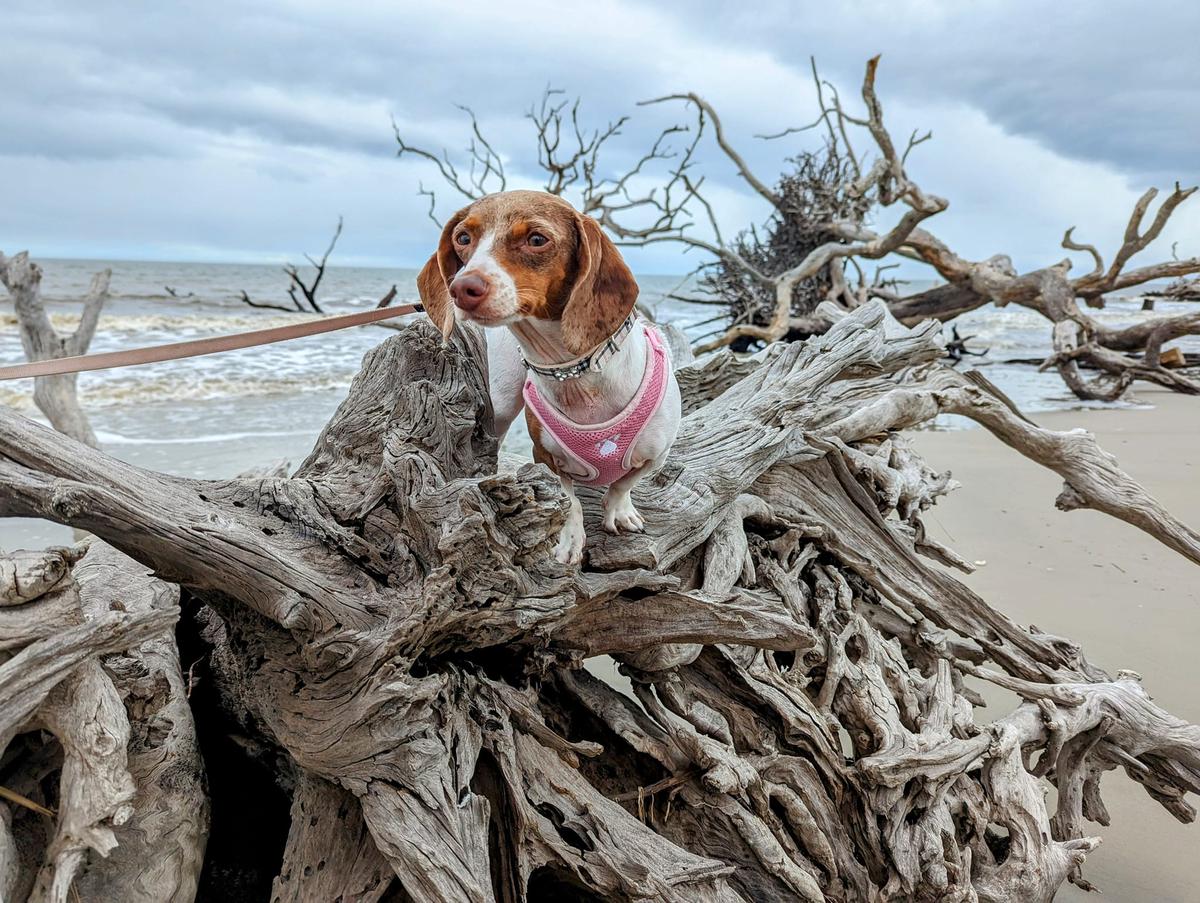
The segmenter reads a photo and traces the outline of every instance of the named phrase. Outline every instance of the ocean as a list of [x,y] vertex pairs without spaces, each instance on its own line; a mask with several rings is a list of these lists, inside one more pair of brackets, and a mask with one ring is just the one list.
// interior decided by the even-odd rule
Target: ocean
[[[365,352],[395,332],[368,326],[242,351],[132,368],[81,374],[79,383],[82,402],[106,451],[133,464],[172,474],[204,478],[229,477],[248,468],[283,459],[298,464],[343,396]],[[278,265],[71,260],[42,260],[44,301],[56,327],[68,332],[76,321],[93,272],[106,267],[112,268],[111,292],[91,352],[107,351],[295,323],[302,315],[250,308],[239,299],[244,290],[255,301],[288,305],[287,278]],[[989,350],[985,357],[968,359],[1028,412],[1085,406],[1068,393],[1056,373],[1037,373],[1035,367],[1006,364],[1005,359],[1043,357],[1050,343],[1050,325],[1036,313],[1017,307],[999,310],[988,307],[955,321],[961,335],[974,335],[969,347]],[[370,308],[395,284],[398,304],[417,299],[414,268],[328,268],[318,298],[329,314]],[[638,275],[643,298],[662,320],[673,322],[694,337],[714,327],[704,324],[717,309],[667,298],[681,287],[678,276]],[[6,295],[0,294],[0,365],[23,360],[14,317]],[[1098,318],[1119,324],[1144,318],[1139,299],[1131,296],[1111,300],[1107,310],[1093,312]],[[0,401],[34,417],[31,381],[0,382]],[[0,545],[37,543],[31,524],[0,527]],[[50,530],[55,541],[64,541],[61,531],[38,527],[37,534]],[[959,428],[967,424],[947,418],[942,427]],[[907,289],[915,292],[933,283],[911,283]]]

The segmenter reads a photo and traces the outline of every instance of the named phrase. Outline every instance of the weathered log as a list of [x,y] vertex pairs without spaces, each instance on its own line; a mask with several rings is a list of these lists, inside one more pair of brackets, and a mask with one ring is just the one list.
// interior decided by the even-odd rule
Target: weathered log
[[[0,892],[5,900],[187,901],[194,898],[207,833],[207,801],[203,788],[203,772],[171,628],[178,614],[178,590],[149,576],[142,566],[98,541],[88,549],[58,549],[40,553],[20,552],[0,558],[0,597],[11,603],[0,610],[0,667],[0,757],[16,734],[44,730],[53,736],[62,756],[52,835],[13,821],[13,812],[5,810],[0,839],[0,854],[13,849],[19,856],[0,859]],[[18,755],[6,767],[31,794],[40,793],[42,753]],[[39,805],[20,792],[25,807]]]
[[[936,327],[902,328],[875,302],[838,319],[825,335],[742,360],[724,352],[681,370],[686,416],[669,463],[637,490],[648,532],[614,539],[597,530],[597,499],[583,498],[590,537],[585,570],[557,564],[551,552],[567,506],[554,478],[539,464],[497,474],[480,336],[461,329],[447,346],[428,323],[415,324],[369,353],[350,393],[294,476],[193,481],[141,471],[0,410],[0,516],[43,516],[92,530],[210,606],[211,671],[226,704],[261,744],[281,754],[294,790],[291,831],[274,890],[279,899],[397,894],[415,900],[1049,900],[1095,844],[1083,819],[1105,821],[1097,775],[1119,765],[1180,820],[1194,817],[1185,795],[1200,790],[1200,732],[1161,711],[1126,673],[1111,677],[1070,641],[1018,625],[928,560],[967,564],[924,537],[921,514],[954,484],[919,460],[896,431],[948,411],[972,416],[1014,448],[1064,475],[1066,507],[1084,503],[1122,518],[1196,559],[1197,535],[1171,516],[1082,435],[1046,432],[1024,420],[983,382],[943,368]],[[988,727],[976,722],[967,677],[1001,682],[1027,700]],[[617,658],[633,695],[577,669],[582,659],[604,652]],[[1057,810],[1048,812],[1040,780],[1058,785]]]
[[272,887],[271,900],[275,903],[302,903],[319,900],[338,900],[371,903],[380,899],[393,883],[393,875],[390,866],[372,840],[363,821],[359,803],[350,793],[322,779],[304,774],[294,789],[291,830],[279,874]]
[[1160,299],[1168,301],[1186,301],[1191,302],[1200,301],[1200,279],[1194,277],[1189,279],[1181,278],[1175,280],[1164,289],[1148,291],[1143,294],[1147,305],[1144,309],[1153,309],[1154,302]]
[[[102,662],[122,700],[131,725],[126,764],[137,791],[130,802],[132,816],[113,830],[117,845],[106,859],[93,862],[76,882],[82,898],[89,900],[119,900],[138,903],[187,903],[194,898],[203,860],[208,827],[208,805],[196,731],[187,698],[188,690],[172,631],[164,631]],[[95,543],[74,571],[87,614],[116,601],[129,612],[178,611],[179,589],[155,578],[127,557],[102,543]]]

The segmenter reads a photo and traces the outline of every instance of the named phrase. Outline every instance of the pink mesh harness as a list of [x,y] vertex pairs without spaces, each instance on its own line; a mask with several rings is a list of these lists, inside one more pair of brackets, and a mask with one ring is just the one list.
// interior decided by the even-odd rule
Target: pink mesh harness
[[526,380],[524,387],[524,400],[542,425],[570,458],[591,475],[574,481],[582,485],[606,487],[631,472],[631,450],[643,430],[662,403],[668,385],[669,363],[661,338],[655,328],[642,325],[650,347],[643,378],[632,400],[620,413],[603,423],[580,425],[568,419],[540,395],[531,377]]

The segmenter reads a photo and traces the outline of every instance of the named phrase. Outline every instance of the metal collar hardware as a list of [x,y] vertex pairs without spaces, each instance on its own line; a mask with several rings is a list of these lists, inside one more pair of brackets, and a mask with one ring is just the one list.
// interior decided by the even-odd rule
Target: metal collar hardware
[[552,366],[540,366],[532,364],[522,356],[522,363],[528,371],[560,382],[578,378],[589,372],[600,372],[603,368],[603,361],[614,355],[620,350],[623,340],[632,330],[637,320],[637,315],[634,311],[611,336],[583,356],[570,361]]

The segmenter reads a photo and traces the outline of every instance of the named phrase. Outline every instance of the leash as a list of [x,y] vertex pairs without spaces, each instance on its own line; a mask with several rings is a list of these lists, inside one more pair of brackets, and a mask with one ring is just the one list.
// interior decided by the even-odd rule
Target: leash
[[67,374],[145,364],[192,357],[281,342],[370,323],[424,310],[420,303],[394,307],[381,307],[366,311],[334,316],[299,324],[126,350],[65,357],[0,367],[0,381]]

